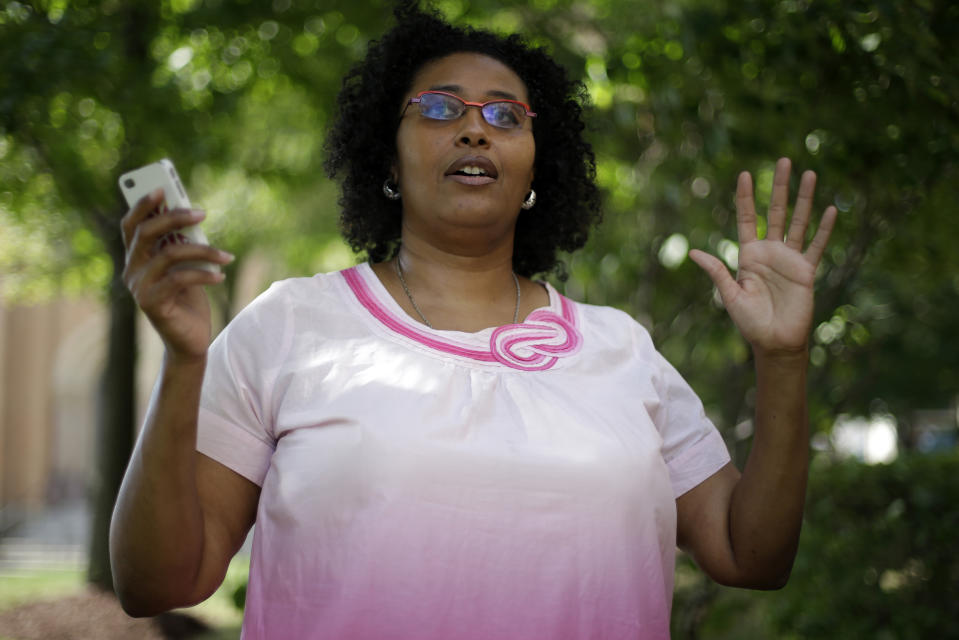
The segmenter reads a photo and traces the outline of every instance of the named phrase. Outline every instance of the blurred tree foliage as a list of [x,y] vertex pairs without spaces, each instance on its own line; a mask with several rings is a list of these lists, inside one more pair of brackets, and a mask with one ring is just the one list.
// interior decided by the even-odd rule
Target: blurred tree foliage
[[538,23],[572,67],[580,66],[594,99],[599,174],[608,195],[607,221],[586,252],[572,259],[571,292],[593,302],[623,305],[650,325],[659,348],[689,377],[720,424],[727,427],[750,419],[749,354],[719,308],[703,298],[709,283],[685,257],[686,247],[706,248],[735,266],[736,246],[733,200],[736,173],[748,168],[757,179],[760,201],[767,201],[775,156],[791,156],[797,170],[814,169],[820,174],[818,210],[834,202],[842,215],[819,280],[817,326],[812,340],[811,416],[816,429],[828,429],[837,412],[895,414],[905,447],[911,446],[911,409],[948,406],[959,387],[959,344],[949,336],[959,324],[959,261],[953,248],[959,236],[959,221],[953,213],[959,182],[959,57],[948,43],[959,33],[959,5],[943,2],[684,1],[636,9],[608,0],[551,11]]
[[[944,1],[680,0],[640,5],[624,0],[435,0],[451,21],[522,33],[551,50],[590,89],[594,104],[590,117],[607,217],[584,251],[568,258],[567,294],[587,302],[620,306],[648,325],[660,350],[690,379],[741,461],[749,446],[752,387],[750,353],[717,303],[707,278],[685,257],[689,247],[707,248],[735,268],[737,253],[733,200],[736,174],[744,169],[754,172],[760,203],[768,201],[773,162],[790,155],[797,171],[814,168],[820,175],[817,211],[834,202],[842,214],[822,268],[811,352],[810,405],[813,429],[827,432],[837,414],[893,413],[903,448],[913,446],[913,409],[949,406],[959,387],[959,259],[953,249],[959,230],[954,208],[959,195],[959,56],[952,44],[959,31],[959,5]],[[276,276],[340,267],[351,260],[335,236],[336,191],[320,174],[322,137],[343,72],[389,22],[386,6],[377,2],[169,0],[154,3],[52,0],[5,4],[0,13],[0,259],[5,294],[27,298],[100,287],[110,292],[116,326],[107,376],[132,378],[133,311],[115,278],[122,256],[116,225],[123,209],[114,181],[120,172],[166,155],[174,158],[195,202],[209,210],[208,236],[241,258],[256,250],[279,259]],[[130,404],[105,433],[103,511],[111,505],[132,432]],[[133,390],[107,382],[104,407]],[[95,554],[94,580],[109,580]],[[105,549],[102,517],[94,547]],[[229,291],[220,291],[219,307],[229,309]]]
[[[283,258],[285,268],[294,271],[328,267],[327,262],[348,260],[348,253],[335,241],[336,189],[321,178],[320,148],[331,99],[347,66],[365,50],[365,33],[380,31],[385,17],[380,6],[337,3],[204,3],[176,0],[154,3],[48,1],[28,4],[10,1],[0,12],[0,215],[4,224],[0,247],[4,295],[29,299],[98,287],[107,291],[111,310],[110,342],[100,401],[99,470],[90,570],[91,582],[111,588],[107,543],[109,516],[132,445],[134,426],[135,309],[119,278],[124,260],[118,224],[124,209],[115,181],[121,172],[166,156],[173,157],[196,202],[209,210],[208,236],[241,257],[256,247]],[[228,309],[229,291],[217,290],[221,309]]]
[[[954,540],[959,521],[959,485],[954,481],[959,471],[959,455],[954,451],[944,454],[907,454],[888,465],[870,466],[850,459],[839,463],[820,456],[814,464],[800,549],[789,584],[782,591],[766,593],[703,586],[688,561],[679,567],[673,624],[674,638],[736,639],[741,638],[777,638],[785,640],[840,638],[892,640],[959,637],[959,621],[954,612],[959,582],[959,557],[954,552]],[[707,608],[702,606],[704,592],[716,597]]]

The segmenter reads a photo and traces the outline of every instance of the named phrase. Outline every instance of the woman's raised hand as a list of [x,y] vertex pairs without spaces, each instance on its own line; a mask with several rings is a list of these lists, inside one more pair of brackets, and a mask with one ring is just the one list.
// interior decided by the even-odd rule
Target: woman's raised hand
[[122,219],[121,226],[126,255],[123,279],[133,297],[160,335],[165,345],[168,358],[184,361],[196,360],[204,357],[211,338],[210,306],[202,286],[222,282],[224,274],[185,264],[191,262],[207,262],[219,265],[228,264],[234,258],[229,254],[206,245],[170,243],[159,249],[158,242],[163,235],[200,222],[205,216],[202,211],[179,209],[163,215],[150,215],[164,198],[161,189],[139,200]]
[[806,349],[813,316],[813,291],[815,274],[836,219],[837,210],[832,205],[825,210],[813,239],[803,252],[804,239],[809,222],[817,175],[810,170],[803,173],[788,232],[786,228],[788,195],[791,164],[787,157],[777,161],[773,182],[766,237],[758,240],[752,180],[748,171],[739,175],[736,198],[737,222],[740,246],[737,279],[733,278],[722,262],[715,257],[698,250],[690,250],[690,258],[706,271],[719,291],[727,311],[741,333],[754,349],[769,355],[786,355],[802,352]]

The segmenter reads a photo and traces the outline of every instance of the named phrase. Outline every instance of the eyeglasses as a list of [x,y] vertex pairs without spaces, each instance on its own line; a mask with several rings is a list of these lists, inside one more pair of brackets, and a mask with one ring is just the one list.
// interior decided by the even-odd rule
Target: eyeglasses
[[498,99],[480,103],[467,101],[453,94],[440,91],[424,91],[411,98],[404,109],[404,114],[410,104],[418,104],[421,115],[428,118],[438,120],[454,120],[464,116],[467,107],[474,107],[479,108],[486,122],[497,127],[507,129],[513,129],[522,127],[526,117],[532,118],[536,117],[536,113],[531,112],[528,105],[518,101],[506,99]]

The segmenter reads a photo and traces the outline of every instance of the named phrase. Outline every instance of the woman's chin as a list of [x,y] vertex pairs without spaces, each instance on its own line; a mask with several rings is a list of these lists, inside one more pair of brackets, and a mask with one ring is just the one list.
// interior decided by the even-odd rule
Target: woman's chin
[[439,212],[435,220],[445,226],[461,227],[465,229],[486,229],[500,227],[511,230],[515,224],[516,214],[509,214],[502,207],[490,206],[487,202],[485,207],[478,203],[468,203],[475,206],[462,206],[447,212]]

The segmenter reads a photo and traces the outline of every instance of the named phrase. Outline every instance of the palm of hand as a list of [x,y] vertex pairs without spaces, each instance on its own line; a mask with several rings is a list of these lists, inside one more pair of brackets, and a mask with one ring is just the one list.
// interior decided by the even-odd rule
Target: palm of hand
[[815,270],[801,255],[779,242],[764,240],[746,244],[740,252],[737,287],[724,302],[728,312],[746,340],[755,346],[767,350],[796,350],[804,347],[812,317],[813,305],[813,285]]
[[700,251],[691,251],[689,256],[707,272],[715,284],[732,319],[744,337],[754,348],[768,353],[795,352],[805,349],[813,314],[813,288],[816,269],[822,256],[836,217],[836,208],[830,207],[825,211],[816,234],[804,253],[802,250],[815,188],[815,174],[808,171],[803,175],[788,234],[784,234],[790,166],[789,159],[781,159],[777,164],[769,213],[767,239],[758,240],[756,234],[756,218],[751,179],[748,173],[741,173],[737,187],[737,220],[740,244],[738,279],[733,279],[724,265],[716,258]]

